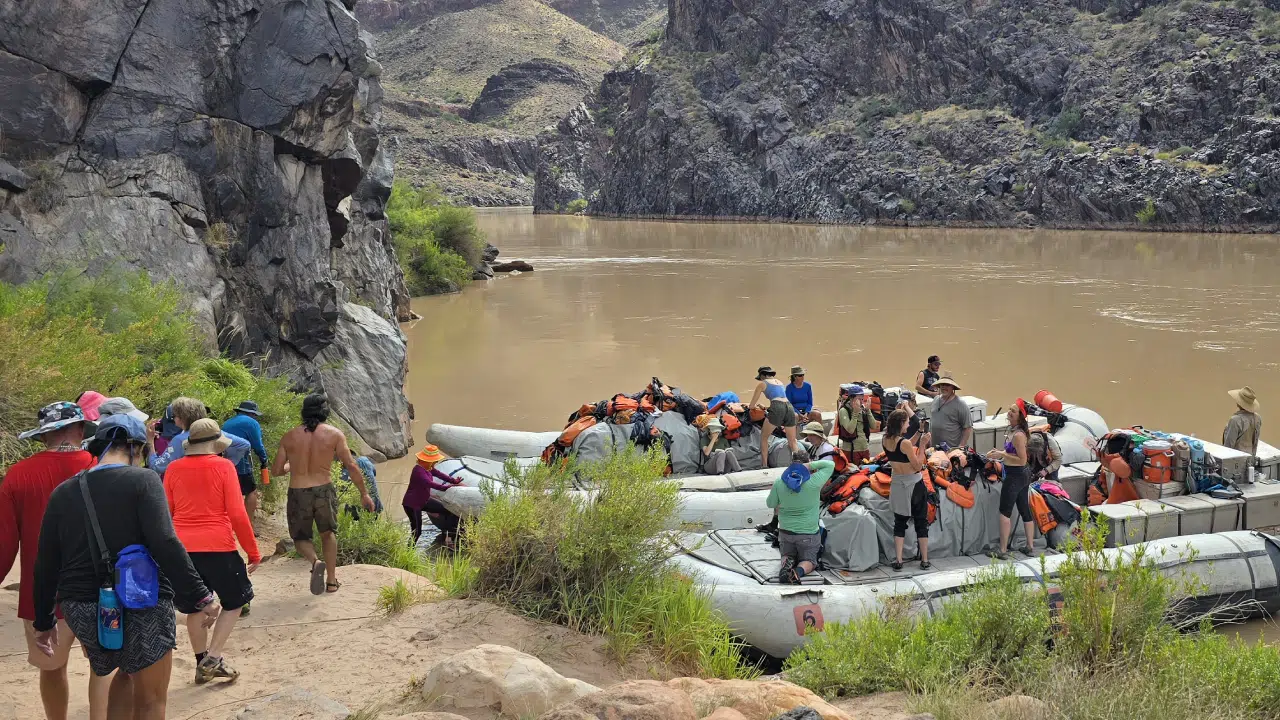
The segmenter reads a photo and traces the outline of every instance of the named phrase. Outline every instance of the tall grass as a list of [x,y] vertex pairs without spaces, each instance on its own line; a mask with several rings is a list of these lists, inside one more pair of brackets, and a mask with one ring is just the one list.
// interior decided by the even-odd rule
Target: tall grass
[[38,408],[55,400],[75,401],[83,391],[93,389],[109,396],[126,396],[152,417],[159,417],[172,399],[183,394],[204,400],[217,420],[224,420],[238,403],[251,398],[260,404],[265,440],[271,450],[281,434],[297,421],[302,396],[292,392],[285,380],[259,377],[242,364],[215,356],[185,309],[177,289],[169,283],[153,284],[144,273],[107,268],[93,275],[69,269],[20,286],[0,283],[0,471],[36,450],[36,445],[15,440],[16,433],[32,427]]
[[441,597],[440,590],[422,581],[414,583],[407,582],[402,578],[398,578],[391,584],[380,588],[375,604],[376,610],[389,616],[401,613],[411,607],[437,600]]
[[[463,552],[435,564],[436,581],[454,592],[499,601],[526,615],[606,637],[612,651],[621,659],[644,647],[673,668],[705,675],[733,677],[751,674],[723,618],[713,610],[706,594],[668,568],[671,547],[663,540],[678,508],[678,487],[663,477],[667,459],[659,452],[640,453],[633,448],[599,462],[561,468],[507,466],[510,487],[503,492],[486,487],[489,502],[484,513],[466,529]],[[596,490],[589,496],[573,492],[575,476]]]
[[404,271],[407,287],[414,296],[456,291],[470,282],[473,270],[481,261],[485,240],[477,226],[474,211],[469,208],[457,207],[447,204],[439,194],[429,189],[417,189],[403,181],[395,183],[386,209],[398,258]]
[[786,662],[791,680],[830,697],[903,689],[912,693],[912,710],[931,713],[939,720],[982,720],[994,717],[987,702],[1011,694],[1027,694],[1046,703],[1052,718],[1126,718],[1130,720],[1192,720],[1207,717],[1246,720],[1280,717],[1280,649],[1215,635],[1206,617],[1188,627],[1181,599],[1198,584],[1184,576],[1167,577],[1141,552],[1114,557],[1103,552],[1105,531],[1092,526],[1071,549],[1075,552],[1060,571],[1061,611],[1051,614],[1044,588],[1024,584],[1008,569],[992,569],[982,581],[930,618],[911,616],[906,600],[890,604],[883,614],[829,626]]
[[338,492],[339,518],[336,533],[338,541],[338,565],[362,564],[377,565],[399,569],[425,576],[431,568],[429,564],[418,549],[412,544],[412,537],[407,524],[394,522],[383,514],[367,512],[360,508],[359,493],[354,483],[340,479],[340,471],[335,467],[332,471],[333,482]]

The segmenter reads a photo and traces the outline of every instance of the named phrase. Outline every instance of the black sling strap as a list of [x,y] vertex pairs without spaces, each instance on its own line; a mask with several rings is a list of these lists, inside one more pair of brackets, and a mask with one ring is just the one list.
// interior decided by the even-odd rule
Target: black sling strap
[[[108,577],[114,575],[114,563],[102,533],[96,511],[87,484],[87,471],[82,471],[78,477],[78,484],[84,501],[87,517],[92,529],[92,537],[90,538],[91,556],[94,556],[94,542],[95,538],[99,557],[105,566]],[[95,557],[95,563],[99,558]]]

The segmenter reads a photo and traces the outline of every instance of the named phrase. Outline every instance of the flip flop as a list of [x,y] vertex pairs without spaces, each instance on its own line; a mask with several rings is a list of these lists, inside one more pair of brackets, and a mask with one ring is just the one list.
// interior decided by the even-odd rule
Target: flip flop
[[310,585],[310,592],[314,595],[322,595],[325,591],[325,576],[326,566],[323,560],[317,560],[313,565],[311,570]]
[[338,580],[333,582],[329,582],[325,584],[325,593],[335,593],[341,588],[341,584]]

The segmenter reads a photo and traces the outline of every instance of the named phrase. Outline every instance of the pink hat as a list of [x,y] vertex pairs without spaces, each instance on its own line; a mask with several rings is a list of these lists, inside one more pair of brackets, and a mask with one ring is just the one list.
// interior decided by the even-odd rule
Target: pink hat
[[100,418],[99,408],[107,399],[105,396],[95,391],[90,390],[83,393],[79,398],[76,403],[81,409],[86,420],[93,421],[98,421]]

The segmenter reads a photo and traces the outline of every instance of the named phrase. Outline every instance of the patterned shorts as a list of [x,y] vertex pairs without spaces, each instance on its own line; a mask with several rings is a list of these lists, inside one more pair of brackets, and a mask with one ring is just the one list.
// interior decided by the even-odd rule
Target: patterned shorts
[[337,493],[332,483],[308,488],[289,488],[286,511],[288,530],[292,540],[309,542],[313,540],[313,526],[321,533],[336,532],[338,525],[338,514]]
[[96,602],[61,600],[61,607],[67,623],[81,644],[95,675],[105,676],[118,669],[127,674],[136,673],[158,662],[176,647],[176,624],[174,610],[171,600],[161,599],[155,607],[141,610],[127,609],[123,611],[124,642],[121,650],[105,650],[98,644],[98,607]]

